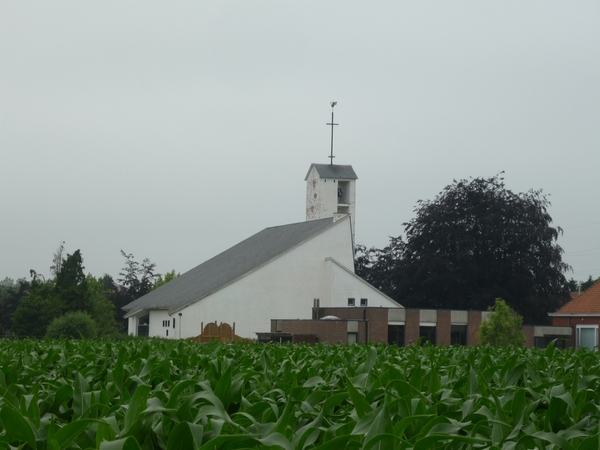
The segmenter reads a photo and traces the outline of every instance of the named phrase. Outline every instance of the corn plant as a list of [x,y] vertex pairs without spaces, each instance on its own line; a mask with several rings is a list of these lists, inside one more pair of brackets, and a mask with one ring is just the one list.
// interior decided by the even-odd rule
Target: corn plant
[[51,449],[241,449],[246,448],[327,449],[596,449],[600,448],[600,359],[598,353],[586,351],[558,351],[552,345],[543,350],[517,348],[412,346],[401,348],[384,346],[340,345],[206,344],[153,339],[118,342],[74,340],[70,341],[32,340],[0,341],[0,449]]

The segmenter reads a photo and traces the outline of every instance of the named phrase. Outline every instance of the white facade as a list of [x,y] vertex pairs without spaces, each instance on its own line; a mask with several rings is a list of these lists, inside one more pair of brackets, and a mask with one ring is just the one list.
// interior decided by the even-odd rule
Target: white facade
[[351,216],[352,236],[352,241],[354,244],[355,225],[356,179],[348,179],[322,178],[313,163],[306,177],[307,188],[306,201],[306,221],[332,217],[337,221],[347,215]]

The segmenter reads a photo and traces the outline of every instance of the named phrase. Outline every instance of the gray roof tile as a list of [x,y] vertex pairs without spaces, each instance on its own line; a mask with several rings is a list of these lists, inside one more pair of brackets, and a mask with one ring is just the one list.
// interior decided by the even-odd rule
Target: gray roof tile
[[306,181],[312,167],[315,167],[321,178],[334,179],[358,179],[358,178],[351,165],[340,165],[322,164],[318,164],[312,163],[305,178]]

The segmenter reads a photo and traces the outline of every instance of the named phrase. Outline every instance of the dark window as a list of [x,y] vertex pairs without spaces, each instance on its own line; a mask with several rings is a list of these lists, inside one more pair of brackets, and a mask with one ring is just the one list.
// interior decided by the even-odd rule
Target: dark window
[[176,324],[175,326],[176,321],[175,323],[176,319],[174,317],[173,322],[173,328],[175,328]]
[[141,316],[138,320],[138,331],[137,335],[140,336],[148,336],[149,334],[149,315]]
[[166,336],[170,335],[169,334],[169,330],[167,328],[166,332]]
[[467,345],[467,325],[451,325],[451,345]]
[[426,342],[430,342],[432,345],[436,345],[436,326],[420,326],[420,337],[422,337],[423,338],[421,343],[423,346]]
[[545,348],[546,346],[545,340],[544,337],[534,337],[534,347],[537,348]]
[[355,306],[355,299],[353,298],[348,298],[348,306]]
[[388,345],[395,345],[400,347],[404,347],[404,331],[405,325],[388,325]]
[[360,305],[364,307],[366,307],[368,302],[368,299],[366,298],[361,298],[360,301]]

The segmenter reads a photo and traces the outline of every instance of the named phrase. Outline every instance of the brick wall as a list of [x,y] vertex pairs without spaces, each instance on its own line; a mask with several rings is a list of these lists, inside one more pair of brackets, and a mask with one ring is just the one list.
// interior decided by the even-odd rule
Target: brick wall
[[[343,319],[352,320],[361,320],[365,319],[365,307],[339,307],[337,308],[319,308],[319,318],[325,317],[330,315],[339,317]],[[366,308],[368,312],[368,310],[374,308]]]
[[477,333],[480,327],[482,319],[481,311],[468,311],[467,339],[467,345],[478,345],[479,343],[477,337]]
[[387,343],[388,339],[388,308],[371,308],[367,310],[367,315],[369,331],[369,341],[373,343]]
[[406,309],[405,334],[405,345],[416,344],[419,338],[420,334],[420,309]]
[[442,346],[449,346],[451,343],[451,310],[438,310],[437,313],[436,341],[437,345]]
[[534,326],[532,325],[525,325],[527,326],[522,326],[522,329],[525,336],[525,346],[528,347],[534,347],[535,343],[534,332]]

